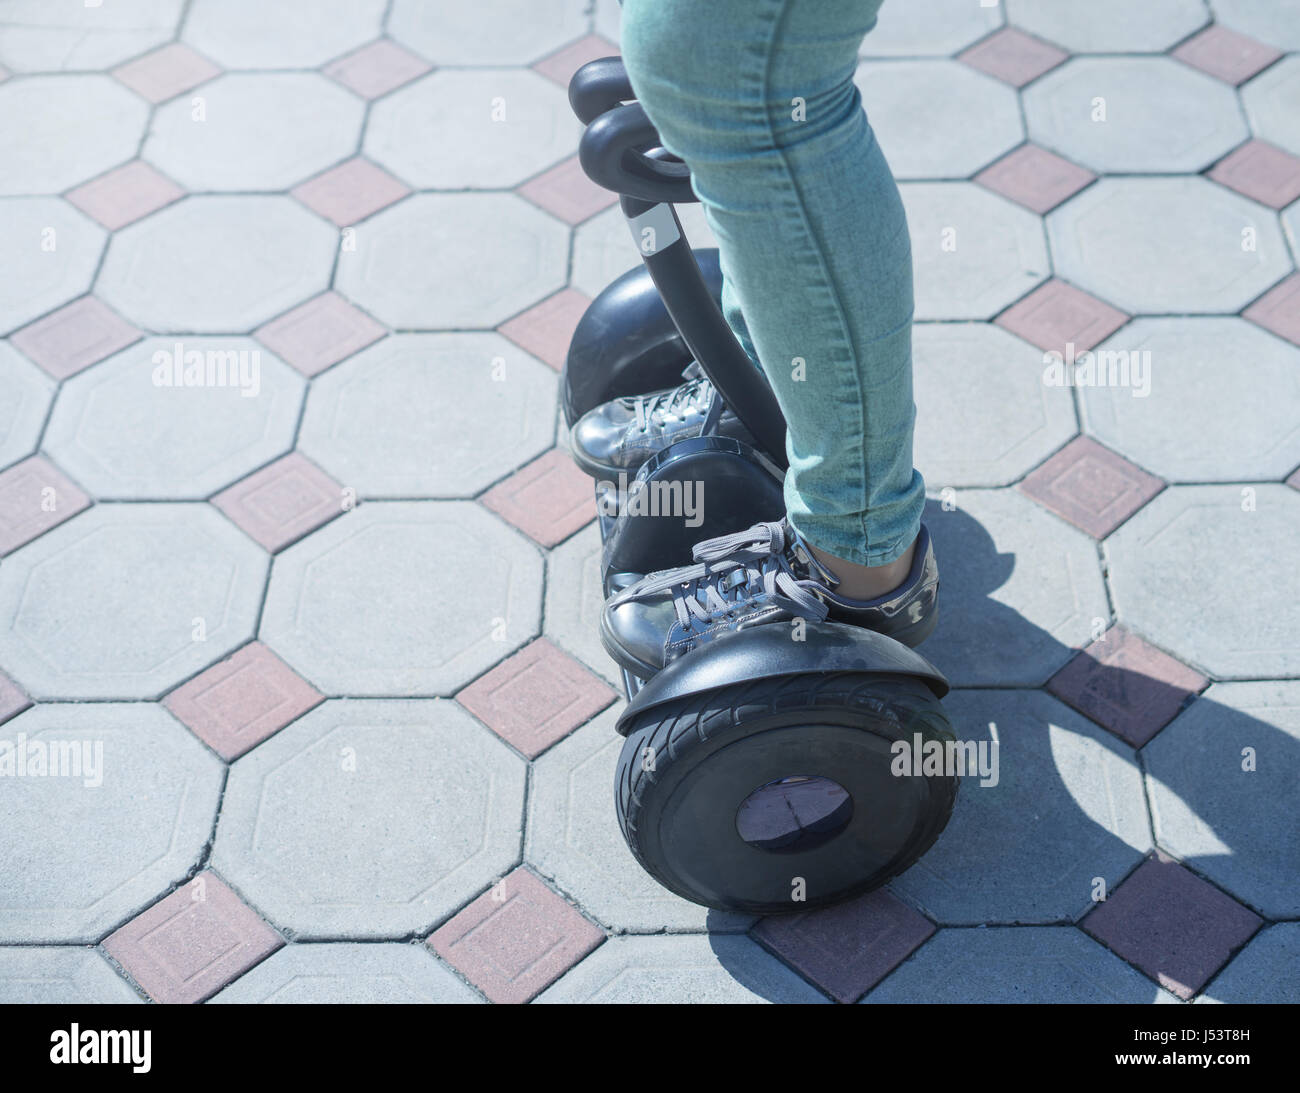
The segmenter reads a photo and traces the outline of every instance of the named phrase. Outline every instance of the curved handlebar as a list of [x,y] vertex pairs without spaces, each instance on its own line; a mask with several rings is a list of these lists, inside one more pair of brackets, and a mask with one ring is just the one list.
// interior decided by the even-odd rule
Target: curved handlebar
[[698,200],[691,186],[689,168],[678,160],[665,158],[657,131],[639,104],[634,102],[608,110],[589,123],[579,143],[579,159],[585,173],[598,184],[617,193],[656,203],[686,203]]
[[604,112],[621,103],[634,100],[636,96],[632,89],[621,57],[611,56],[590,61],[579,68],[572,76],[568,88],[568,98],[572,110],[583,124],[588,124]]

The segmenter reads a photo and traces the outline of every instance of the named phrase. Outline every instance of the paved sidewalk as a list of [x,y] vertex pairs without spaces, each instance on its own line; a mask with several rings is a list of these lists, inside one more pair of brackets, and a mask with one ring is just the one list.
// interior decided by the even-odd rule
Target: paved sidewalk
[[[944,577],[944,619],[925,652],[957,686],[946,705],[961,737],[1001,742],[997,787],[965,786],[951,825],[930,854],[888,889],[825,912],[764,920],[708,912],[668,895],[633,864],[612,815],[617,679],[596,638],[599,542],[589,481],[570,464],[556,409],[558,367],[587,300],[637,260],[613,198],[582,177],[564,86],[579,63],[618,51],[614,0],[273,0],[8,0],[0,5],[0,985],[0,1001],[453,1001],[1300,1002],[1300,272],[1300,0],[887,0],[857,80],[904,193],[916,252],[918,454]],[[1052,384],[1044,356],[1083,357],[1088,386]],[[696,245],[712,243],[697,205],[682,211]]]

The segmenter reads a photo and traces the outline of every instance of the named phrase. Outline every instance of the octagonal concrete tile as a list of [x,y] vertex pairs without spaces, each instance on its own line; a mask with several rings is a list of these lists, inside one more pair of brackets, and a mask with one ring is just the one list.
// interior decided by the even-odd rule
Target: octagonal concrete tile
[[[372,108],[364,145],[365,153],[415,188],[512,187],[572,154],[583,128],[571,111],[563,88],[528,69],[449,69],[438,71],[383,99]],[[474,155],[448,155],[452,148],[474,148]],[[493,108],[500,99],[500,114]]]
[[533,0],[525,6],[514,0],[479,0],[472,6],[430,4],[425,0],[394,0],[388,19],[388,32],[394,39],[438,65],[526,65],[583,36],[588,31],[588,5],[586,0]]
[[1287,150],[1294,155],[1300,155],[1300,56],[1291,56],[1284,59],[1264,72],[1241,89],[1242,100],[1257,136]]
[[1204,993],[1196,999],[1196,1004],[1253,1003],[1300,1004],[1300,922],[1278,923],[1261,931],[1205,989]]
[[1300,761],[1300,682],[1216,683],[1144,748],[1144,753],[1155,834],[1158,844],[1250,906],[1273,919],[1300,917],[1300,892],[1294,880],[1300,873],[1300,841],[1294,837],[1295,817],[1300,806],[1300,783],[1293,775]]
[[1069,388],[1044,384],[1044,353],[1000,328],[986,324],[919,324],[913,328],[914,394],[917,412],[913,459],[933,493],[948,487],[1001,486],[1016,481],[1068,441],[1077,431],[1072,397]]
[[404,330],[494,326],[565,285],[569,228],[513,194],[417,194],[378,214],[355,230],[356,249],[340,254],[335,288],[391,327]]
[[53,774],[6,777],[0,805],[0,859],[7,863],[4,899],[0,905],[0,939],[9,942],[96,942],[122,921],[154,902],[196,865],[210,836],[221,792],[222,763],[160,707],[141,703],[97,703],[72,705],[48,704],[30,709],[6,725],[6,738],[24,751],[29,765],[42,755]]
[[[303,452],[363,497],[470,497],[551,447],[555,436],[551,413],[557,393],[554,372],[496,333],[393,335],[314,380],[298,443]],[[494,441],[486,444],[483,428],[490,422]]]
[[880,10],[876,26],[868,33],[860,48],[861,56],[951,56],[998,28],[1004,22],[1000,7],[967,0],[909,0],[905,3],[886,2]]
[[941,493],[927,504],[924,519],[933,537],[942,580],[938,625],[924,652],[956,686],[1040,686],[1071,658],[1072,651],[1089,643],[1109,622],[1109,610],[1094,541],[1039,507],[1016,490],[962,490]]
[[1124,1004],[1177,1003],[1177,999],[1077,929],[1058,926],[942,930],[863,1000],[863,1004],[937,1003],[942,1004]]
[[204,196],[185,199],[115,234],[98,279],[98,295],[138,324],[157,333],[245,333],[327,287],[337,242],[337,232],[291,199],[283,196]]
[[7,118],[0,137],[0,195],[60,193],[132,158],[145,129],[149,105],[117,82],[105,75],[83,74],[41,76],[0,84],[0,116]]
[[0,572],[0,664],[37,699],[154,698],[252,638],[268,565],[265,553],[206,504],[99,505],[46,534],[7,558]]
[[[181,342],[156,337],[136,344],[107,361],[70,379],[61,390],[43,444],[57,463],[93,495],[102,499],[204,499],[292,448],[305,382],[301,376],[250,339],[189,338]],[[213,385],[180,386],[171,361],[203,353],[204,364],[193,363],[195,380],[213,379]]]
[[182,38],[200,52],[228,68],[313,68],[372,40],[380,35],[386,0],[281,0],[269,5],[262,0],[195,0],[189,11]]
[[518,861],[526,764],[452,701],[330,701],[316,708],[237,761],[230,770],[213,851],[212,865],[279,926],[299,937],[394,938],[425,932],[511,868]]
[[0,389],[6,393],[0,407],[0,470],[34,452],[57,386],[44,372],[14,350],[6,343],[0,343]]
[[1025,140],[1016,90],[959,62],[948,60],[919,61],[871,62],[859,65],[855,78],[873,129],[896,177],[903,179],[967,178]]
[[93,6],[85,2],[52,3],[48,0],[9,0],[4,6],[4,24],[0,29],[0,63],[15,72],[106,69],[172,39],[183,5],[183,0],[118,0]]
[[1212,0],[1217,21],[1236,31],[1287,51],[1300,51],[1300,5],[1294,0]]
[[281,949],[210,1000],[210,1004],[451,1004],[482,1003],[482,999],[430,953],[426,946],[401,943],[330,943],[291,945]]
[[234,73],[220,77],[203,88],[205,120],[194,120],[191,96],[182,96],[158,108],[142,151],[143,157],[182,185],[196,191],[281,191],[347,158],[356,148],[365,111],[364,103],[335,82],[315,73]]
[[[1300,422],[1294,409],[1300,405],[1300,350],[1249,322],[1235,318],[1139,319],[1097,348],[1098,378],[1109,377],[1111,356],[1123,367],[1125,358],[1147,362],[1129,375],[1146,371],[1149,394],[1134,386],[1087,386],[1079,388],[1086,430],[1096,439],[1168,481],[1201,482],[1282,479],[1300,463]],[[1225,369],[1249,379],[1244,382],[1224,382]]]
[[1046,221],[1058,275],[1129,313],[1181,314],[1191,312],[1229,313],[1238,311],[1288,272],[1291,264],[1277,219],[1268,209],[1199,177],[1103,179],[1047,216]]
[[1145,0],[1138,6],[1126,0],[1097,0],[1084,6],[1068,0],[1004,0],[1009,23],[1074,52],[1098,53],[1111,52],[1162,52],[1209,22],[1210,15],[1204,0]]
[[475,504],[466,502],[371,502],[337,520],[277,556],[261,624],[260,638],[327,695],[449,695],[539,633],[542,561],[536,547]]
[[0,332],[9,332],[88,291],[107,236],[101,227],[58,198],[37,197],[0,201],[0,243],[6,259],[0,266]]
[[985,749],[997,740],[997,784],[981,785],[980,775],[966,775],[950,824],[932,850],[890,886],[942,924],[1047,923],[1076,920],[1090,909],[1098,877],[1109,893],[1152,847],[1140,772],[1132,751],[1113,736],[1042,691],[953,691],[943,702],[958,738]]
[[1047,279],[1051,269],[1040,217],[970,182],[913,183],[900,185],[912,240],[917,319],[989,319]]
[[0,1004],[11,1005],[83,1004],[137,1004],[143,1001],[98,952],[86,947],[65,947],[24,946],[0,948]]
[[601,586],[601,563],[602,545],[597,524],[592,523],[550,552],[547,558],[547,571],[544,634],[615,686],[621,686],[621,677],[617,666],[602,647],[598,632],[599,617],[604,601]]
[[1198,173],[1250,137],[1231,86],[1168,57],[1086,57],[1075,59],[1040,80],[1024,92],[1025,115],[1031,140],[1094,170],[1109,173]]
[[825,1003],[827,998],[748,937],[691,934],[670,936],[611,938],[535,1000],[541,1004],[757,1004],[765,1002],[789,1004]]
[[613,728],[622,706],[621,702],[560,742],[534,763],[527,829],[526,859],[603,924],[616,931],[651,932],[710,929],[715,932],[741,932],[754,921],[752,916],[714,912],[679,898],[657,883],[637,865],[620,832],[614,806],[614,776],[623,741]]
[[[626,271],[643,265],[626,219],[617,205],[587,220],[574,232],[571,286],[593,298],[611,282]],[[693,249],[716,248],[717,242],[699,203],[676,206],[683,231]]]
[[594,5],[595,11],[593,25],[595,33],[603,36],[612,43],[620,42],[621,24],[621,0],[596,0]]
[[[1300,571],[1279,561],[1291,557],[1300,538],[1300,494],[1280,484],[1257,484],[1249,486],[1184,486],[1167,489],[1105,542],[1118,620],[1216,679],[1300,676],[1300,615],[1289,607],[1300,600]],[[1224,572],[1224,559],[1232,559],[1231,575]]]

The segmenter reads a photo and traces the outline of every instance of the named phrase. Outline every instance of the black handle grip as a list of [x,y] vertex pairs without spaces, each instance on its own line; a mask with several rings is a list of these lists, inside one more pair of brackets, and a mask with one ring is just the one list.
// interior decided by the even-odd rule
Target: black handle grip
[[579,144],[579,160],[586,174],[599,185],[619,194],[657,203],[684,203],[698,200],[691,187],[689,167],[663,152],[658,133],[639,103],[629,103],[606,111],[588,124]]
[[569,102],[575,114],[584,124],[588,124],[601,114],[623,102],[631,101],[636,97],[632,89],[621,57],[611,56],[590,61],[579,68],[571,77],[568,89]]

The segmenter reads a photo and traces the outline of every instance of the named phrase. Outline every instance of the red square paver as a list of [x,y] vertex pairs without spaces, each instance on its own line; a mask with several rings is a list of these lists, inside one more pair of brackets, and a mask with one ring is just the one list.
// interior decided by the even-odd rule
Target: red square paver
[[882,888],[850,901],[816,911],[763,918],[754,929],[754,936],[774,951],[781,959],[843,1003],[853,1003],[885,977],[936,931],[933,923]]
[[44,457],[36,455],[0,472],[0,556],[6,555],[90,506],[90,498]]
[[66,378],[138,341],[142,335],[139,330],[119,317],[95,297],[85,296],[17,331],[9,338],[14,345],[56,379]]
[[182,722],[227,761],[234,760],[324,700],[323,696],[260,642],[253,642],[169,694],[163,704]]
[[602,931],[528,870],[520,866],[441,927],[428,940],[429,945],[496,1003],[522,1003],[531,999],[599,945],[604,938]]
[[517,192],[535,204],[571,225],[576,225],[616,202],[616,195],[591,181],[582,169],[576,155],[518,187]]
[[187,46],[180,44],[171,44],[124,64],[113,70],[113,76],[151,102],[160,103],[195,87],[220,74],[219,67]]
[[134,978],[154,1001],[164,1003],[198,1003],[216,992],[285,944],[278,934],[216,875],[206,871],[120,928],[103,942],[104,950]]
[[1069,55],[1063,50],[1014,28],[1007,27],[982,40],[959,55],[958,59],[976,69],[1020,88],[1063,62]]
[[1180,712],[1187,699],[1205,689],[1209,679],[1118,625],[1113,627],[1086,649],[1078,654],[1049,681],[1046,689],[1134,747],[1141,748]]
[[431,70],[428,63],[390,40],[382,39],[369,44],[326,66],[324,72],[340,83],[367,99],[373,99],[409,82]]
[[342,227],[353,224],[394,203],[411,192],[408,187],[380,168],[360,157],[356,157],[301,184],[291,191],[292,195],[311,209]]
[[543,638],[538,639],[457,694],[457,701],[531,760],[614,701],[618,695],[587,668]]
[[1246,196],[1276,209],[1280,209],[1300,197],[1300,158],[1262,140],[1252,139],[1239,147],[1218,163],[1209,173],[1210,178]]
[[1092,296],[1062,281],[1054,279],[1044,284],[998,316],[995,323],[1044,350],[1069,355],[1071,346],[1075,352],[1091,349],[1126,323],[1129,316]]
[[381,338],[387,331],[382,325],[333,292],[326,292],[259,328],[254,334],[260,341],[303,374],[313,376]]
[[592,60],[619,55],[619,48],[600,35],[591,34],[584,37],[547,56],[532,66],[534,70],[566,88],[572,75],[578,68]]
[[570,288],[566,288],[498,327],[500,332],[521,347],[558,371],[563,367],[575,328],[591,301],[586,295]]
[[1263,923],[1257,915],[1171,859],[1159,854],[1147,860],[1106,899],[1080,922],[1084,930],[1180,998],[1191,999]]
[[342,486],[299,453],[293,452],[224,490],[212,498],[212,502],[245,532],[270,551],[274,553],[324,524],[344,511]]
[[1276,285],[1243,312],[1243,316],[1275,334],[1300,346],[1300,273],[1296,273]]
[[546,547],[555,546],[591,521],[596,514],[592,479],[578,469],[565,453],[553,449],[489,490],[481,499],[484,505]]
[[1030,474],[1017,486],[1021,491],[1098,540],[1107,536],[1161,491],[1166,484],[1088,437],[1077,437]]
[[1282,55],[1280,51],[1216,23],[1185,42],[1173,51],[1173,56],[1209,74],[1235,85],[1239,85],[1273,63]]
[[117,230],[179,199],[186,192],[145,162],[136,159],[78,187],[66,195],[66,199],[110,230]]
[[29,698],[16,683],[2,672],[0,672],[0,723],[5,722],[30,706],[31,702]]
[[1025,144],[975,176],[976,182],[1040,214],[1046,213],[1090,184],[1096,177],[1093,173],[1033,144]]

